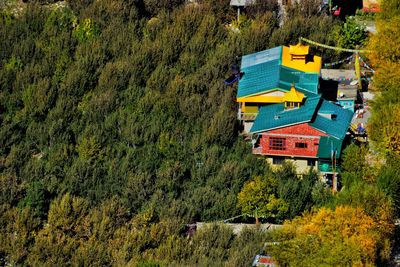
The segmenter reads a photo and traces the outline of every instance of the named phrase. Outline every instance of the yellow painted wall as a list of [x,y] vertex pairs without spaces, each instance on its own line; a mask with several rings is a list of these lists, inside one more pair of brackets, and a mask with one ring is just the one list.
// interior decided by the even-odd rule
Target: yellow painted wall
[[251,96],[237,98],[237,102],[242,103],[279,103],[283,102],[283,98],[285,94],[286,93],[279,90],[275,90],[269,92]]
[[321,57],[315,56],[314,57],[314,62],[310,62],[306,63],[305,62],[304,60],[291,60],[291,56],[289,47],[283,46],[282,57],[282,65],[290,68],[306,72],[313,73],[320,73],[321,67]]
[[245,112],[248,113],[258,113],[258,106],[247,106],[246,104]]
[[237,98],[237,102],[244,103],[279,103],[283,102],[283,97],[279,96],[253,96],[251,97],[245,97]]

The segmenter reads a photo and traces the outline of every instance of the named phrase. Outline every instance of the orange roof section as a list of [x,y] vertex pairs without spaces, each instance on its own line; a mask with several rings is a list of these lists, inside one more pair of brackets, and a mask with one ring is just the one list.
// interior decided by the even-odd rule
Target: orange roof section
[[[319,74],[321,70],[321,66],[322,58],[318,56],[313,56],[311,61],[307,58],[309,47],[310,46],[306,46],[298,44],[298,45],[289,47],[283,46],[282,49],[282,65],[287,67],[308,73],[317,73]],[[295,56],[293,55],[300,56],[305,56],[305,59],[295,59],[291,56]]]

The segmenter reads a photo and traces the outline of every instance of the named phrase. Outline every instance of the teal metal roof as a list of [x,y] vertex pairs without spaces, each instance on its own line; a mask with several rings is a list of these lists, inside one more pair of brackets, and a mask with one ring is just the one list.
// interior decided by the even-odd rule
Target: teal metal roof
[[314,96],[306,99],[303,105],[299,108],[287,110],[284,110],[284,106],[282,103],[264,106],[261,107],[252,127],[250,133],[260,132],[302,123],[312,121],[312,120],[319,105],[322,100],[320,96]]
[[248,96],[264,92],[268,90],[273,89],[278,87],[279,81],[280,60],[275,60],[242,69],[241,68],[241,72],[245,72],[239,81],[238,92],[238,97]]
[[329,159],[332,157],[333,151],[336,151],[336,158],[340,157],[343,141],[343,140],[338,139],[330,137],[326,137],[324,136],[320,138],[317,155],[318,158],[322,158]]
[[285,91],[289,91],[292,84],[295,84],[296,89],[307,95],[316,95],[318,92],[318,74],[312,73],[307,73],[286,67],[281,65],[281,59],[282,47],[280,46],[271,49],[248,55],[242,57],[241,70],[244,73],[239,82],[237,97],[249,96],[275,89],[281,89]]
[[[353,112],[349,110],[345,109],[327,101],[323,101],[321,106],[318,111],[318,114],[315,119],[310,125],[311,126],[328,134],[338,139],[344,139],[345,136],[351,122],[353,116]],[[335,118],[331,119],[324,117],[323,114],[335,114]]]
[[[260,64],[276,60],[281,60],[282,50],[282,46],[278,46],[278,47],[273,48],[255,53],[243,56],[241,62],[241,68],[243,69]],[[281,63],[280,61],[279,64]]]
[[319,78],[318,74],[314,73],[307,73],[289,68],[284,66],[281,66],[280,72],[279,87],[285,89],[287,88],[289,90],[293,82],[296,88],[303,92],[307,94],[313,94],[318,95],[318,88]]
[[[312,97],[308,97],[300,108],[287,110],[284,110],[284,105],[283,103],[268,105],[261,107],[252,127],[249,133],[255,133],[302,123],[308,122],[310,126],[327,134],[337,139],[343,140],[345,136],[352,119],[353,113],[350,111],[324,100],[319,96]],[[332,118],[328,118],[331,114],[335,114]]]

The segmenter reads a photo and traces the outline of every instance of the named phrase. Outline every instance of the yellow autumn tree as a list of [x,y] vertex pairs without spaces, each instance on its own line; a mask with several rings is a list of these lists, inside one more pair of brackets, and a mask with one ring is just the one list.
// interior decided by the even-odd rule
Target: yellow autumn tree
[[18,266],[23,265],[25,258],[30,254],[29,247],[33,243],[35,236],[35,232],[40,226],[40,220],[35,215],[33,211],[26,207],[24,209],[12,208],[7,204],[0,204],[0,257],[4,258],[0,260],[0,265],[5,262],[1,260],[6,260],[6,264],[12,266]]
[[377,149],[386,154],[389,153],[400,155],[400,72],[400,8],[397,1],[391,0],[382,0],[382,12],[376,21],[377,25],[377,33],[370,38],[369,47],[372,53],[367,54],[375,70],[373,84],[373,88],[382,93],[373,101],[373,109],[372,116],[368,124],[370,137]]
[[65,194],[64,196],[60,197],[51,203],[48,214],[48,218],[47,222],[41,230],[35,235],[35,243],[31,249],[30,253],[27,258],[28,265],[35,266],[52,266],[73,265],[73,258],[75,253],[81,242],[87,242],[90,232],[87,228],[88,216],[90,209],[87,201],[81,198],[74,197],[69,194]]
[[364,209],[345,206],[340,206],[333,210],[326,208],[322,208],[318,211],[306,214],[302,217],[298,217],[291,221],[286,223],[284,228],[280,232],[276,233],[276,241],[280,241],[278,245],[272,247],[272,253],[275,259],[283,266],[374,266],[383,240],[379,227],[379,223],[365,213]]
[[278,198],[276,193],[277,187],[277,183],[276,179],[272,178],[264,178],[257,176],[251,180],[246,183],[243,187],[241,191],[238,195],[238,202],[237,206],[241,209],[244,214],[247,214],[255,218],[258,225],[259,221],[259,218],[278,218],[282,216],[282,214],[288,210],[288,206],[286,202],[282,199]]

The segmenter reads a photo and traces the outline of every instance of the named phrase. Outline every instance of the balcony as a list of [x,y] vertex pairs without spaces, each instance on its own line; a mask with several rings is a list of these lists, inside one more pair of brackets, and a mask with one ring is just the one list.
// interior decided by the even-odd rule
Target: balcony
[[256,117],[259,114],[257,113],[251,113],[245,112],[247,113],[241,112],[239,109],[238,116],[238,120],[249,121],[254,121]]

